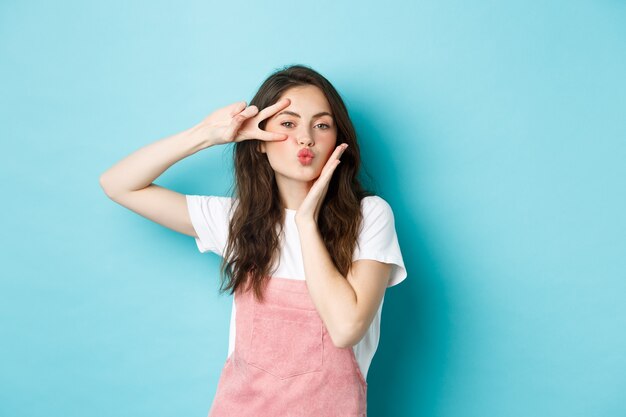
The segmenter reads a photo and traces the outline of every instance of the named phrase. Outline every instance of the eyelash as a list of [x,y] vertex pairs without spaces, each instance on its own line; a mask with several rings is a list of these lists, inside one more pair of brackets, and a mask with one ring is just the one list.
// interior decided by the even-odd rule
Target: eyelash
[[[328,124],[324,123],[320,123],[315,126],[319,126],[321,125],[326,126],[321,130],[325,130],[330,129],[330,126]],[[288,123],[292,125],[293,125],[293,122],[286,121],[281,123],[281,125],[285,127],[289,127],[284,125]]]

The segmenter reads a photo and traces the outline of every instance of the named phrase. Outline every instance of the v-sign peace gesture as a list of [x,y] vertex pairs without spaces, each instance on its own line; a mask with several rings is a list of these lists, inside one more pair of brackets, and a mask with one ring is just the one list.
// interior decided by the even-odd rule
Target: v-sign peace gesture
[[255,105],[247,106],[245,102],[238,102],[219,109],[213,112],[194,127],[196,134],[203,136],[209,145],[216,145],[242,141],[252,139],[256,139],[266,141],[281,141],[287,138],[287,134],[275,133],[271,133],[263,130],[259,127],[259,123],[265,119],[288,107],[290,103],[290,99],[282,99],[272,105],[267,107],[260,111]]

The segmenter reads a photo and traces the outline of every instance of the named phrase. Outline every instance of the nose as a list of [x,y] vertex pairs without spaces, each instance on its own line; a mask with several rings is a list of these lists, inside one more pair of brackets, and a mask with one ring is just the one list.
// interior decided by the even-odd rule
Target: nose
[[313,146],[314,144],[314,142],[310,135],[303,133],[298,138],[298,142],[300,145],[304,145],[308,147]]
[[315,141],[313,140],[313,136],[307,127],[308,126],[301,125],[298,130],[298,132],[296,132],[298,136],[297,137],[298,145],[309,147],[315,145]]

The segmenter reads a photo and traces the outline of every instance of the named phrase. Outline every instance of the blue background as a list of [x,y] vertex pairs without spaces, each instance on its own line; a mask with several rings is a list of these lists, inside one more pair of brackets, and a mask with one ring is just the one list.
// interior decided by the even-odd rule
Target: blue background
[[[292,62],[310,65],[331,80],[345,98],[360,135],[365,166],[376,180],[376,191],[391,204],[409,278],[386,293],[381,340],[369,374],[369,416],[483,417],[488,416],[626,416],[626,120],[626,1],[446,1],[182,2],[3,1],[0,7],[0,136],[2,140],[2,237],[0,296],[0,416],[204,416],[209,409],[226,353],[231,298],[217,294],[219,257],[199,254],[192,238],[157,225],[110,201],[99,186],[99,175],[133,150],[192,126],[215,109],[238,100],[250,100],[263,79],[276,69]],[[226,194],[231,180],[230,147],[199,152],[170,168],[155,182],[186,194]]]

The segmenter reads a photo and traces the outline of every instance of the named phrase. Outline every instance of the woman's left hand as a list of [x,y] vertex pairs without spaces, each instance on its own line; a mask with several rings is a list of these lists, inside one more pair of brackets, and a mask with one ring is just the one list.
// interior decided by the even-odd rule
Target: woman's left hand
[[336,168],[340,162],[339,158],[348,146],[344,143],[336,147],[336,148],[326,163],[320,175],[311,188],[295,214],[295,220],[296,224],[305,221],[313,221],[317,224],[318,217],[320,208],[328,189],[329,183]]

